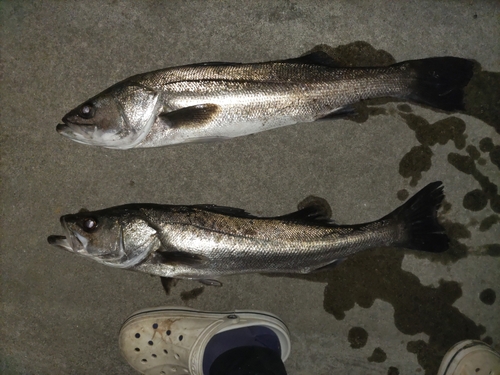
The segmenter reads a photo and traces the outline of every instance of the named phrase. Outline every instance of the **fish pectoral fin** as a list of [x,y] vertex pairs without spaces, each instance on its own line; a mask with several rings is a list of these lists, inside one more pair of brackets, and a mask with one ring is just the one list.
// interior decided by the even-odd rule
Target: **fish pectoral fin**
[[312,220],[319,221],[327,221],[331,223],[332,210],[329,204],[325,199],[312,195],[307,197],[298,204],[298,211],[285,215],[279,217],[280,219],[285,220],[304,220],[308,221]]
[[213,279],[199,279],[198,281],[202,284],[204,285],[211,286],[221,287],[223,285],[220,281]]
[[215,118],[221,110],[221,106],[214,104],[207,103],[193,106],[187,107],[169,112],[163,112],[159,114],[159,120],[162,126],[173,129],[184,128],[198,128],[204,126]]
[[321,51],[315,51],[299,57],[297,58],[293,58],[280,61],[282,62],[300,64],[305,64],[318,65],[338,68],[346,66],[337,61],[325,52]]
[[311,271],[315,273],[334,268],[341,264],[347,258],[338,258],[340,259],[335,259],[335,260],[331,262],[326,265],[320,267]]
[[155,254],[157,255],[156,260],[162,263],[168,263],[169,265],[176,264],[188,265],[193,266],[201,264],[206,262],[207,258],[203,256],[180,251],[165,250],[161,249],[156,250]]
[[242,209],[224,206],[221,206],[209,204],[199,204],[197,205],[193,205],[192,207],[198,208],[202,210],[217,213],[238,217],[245,218],[258,218]]

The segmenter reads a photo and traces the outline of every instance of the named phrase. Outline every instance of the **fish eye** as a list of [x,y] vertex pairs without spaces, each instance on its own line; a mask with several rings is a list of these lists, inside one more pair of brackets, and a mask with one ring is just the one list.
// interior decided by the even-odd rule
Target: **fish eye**
[[98,225],[97,220],[93,218],[87,218],[83,220],[82,225],[82,229],[87,232],[90,233],[97,229]]
[[95,107],[90,103],[84,103],[79,109],[79,116],[85,119],[89,119],[93,117],[95,113]]

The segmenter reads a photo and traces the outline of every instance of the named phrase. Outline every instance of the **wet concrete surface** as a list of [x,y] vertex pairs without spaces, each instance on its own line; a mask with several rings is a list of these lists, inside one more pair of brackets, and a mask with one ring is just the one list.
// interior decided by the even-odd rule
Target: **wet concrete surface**
[[[278,314],[291,330],[292,352],[285,365],[291,375],[328,374],[434,374],[443,353],[456,341],[468,338],[482,339],[499,349],[500,333],[498,290],[500,283],[499,157],[500,151],[498,85],[500,66],[498,2],[476,1],[396,3],[377,1],[362,3],[305,0],[294,2],[285,1],[227,2],[42,1],[34,3],[11,1],[0,2],[1,52],[0,122],[1,182],[1,372],[7,374],[136,374],[120,356],[117,339],[121,323],[137,309],[167,305],[187,306],[212,310],[255,309]],[[465,112],[449,114],[413,104],[384,100],[362,103],[356,117],[286,127],[220,143],[198,144],[146,150],[112,151],[77,144],[56,134],[55,126],[67,111],[114,83],[134,74],[170,66],[207,61],[251,62],[297,57],[315,48],[325,49],[349,66],[449,55],[476,60],[476,74],[467,90]],[[444,182],[446,201],[439,215],[451,238],[451,250],[435,255],[392,249],[378,249],[357,255],[325,273],[298,277],[253,275],[225,277],[222,287],[203,286],[187,279],[171,284],[167,295],[159,278],[106,267],[49,246],[46,236],[61,233],[58,216],[85,208],[93,210],[126,203],[216,204],[243,208],[256,215],[277,215],[290,212],[308,195],[320,196],[330,203],[336,223],[357,223],[380,218],[428,183],[439,179]]]

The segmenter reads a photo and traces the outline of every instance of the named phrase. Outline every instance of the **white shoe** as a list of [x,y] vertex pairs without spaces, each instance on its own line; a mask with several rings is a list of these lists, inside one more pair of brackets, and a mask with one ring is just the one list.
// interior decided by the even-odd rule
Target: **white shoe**
[[458,343],[451,348],[444,356],[437,375],[500,375],[500,354],[485,343],[481,341],[470,340],[466,340]]
[[285,324],[277,317],[269,313],[256,311],[212,312],[207,312],[181,307],[161,307],[157,308],[140,310],[129,317],[122,326],[119,337],[119,345],[122,355],[133,368],[143,374],[180,374],[203,375],[203,358],[207,344],[216,334],[239,328],[255,326],[266,327],[276,334],[281,351],[281,358],[284,363],[290,352],[290,343],[289,332]]

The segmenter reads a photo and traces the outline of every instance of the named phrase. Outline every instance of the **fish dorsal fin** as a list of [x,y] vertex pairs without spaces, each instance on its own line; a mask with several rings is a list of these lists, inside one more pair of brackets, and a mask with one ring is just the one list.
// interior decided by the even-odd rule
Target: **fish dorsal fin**
[[289,220],[311,220],[326,221],[331,222],[332,211],[330,206],[326,200],[322,198],[314,196],[309,196],[298,204],[298,211],[285,215],[279,217],[280,219]]
[[238,217],[245,218],[258,218],[255,216],[242,209],[224,206],[213,205],[211,204],[201,204],[197,205],[190,206],[192,207],[211,212]]
[[325,52],[321,51],[315,51],[299,57],[297,58],[293,58],[280,61],[283,62],[297,64],[305,64],[318,65],[338,68],[343,66],[339,62],[335,60],[329,55]]

